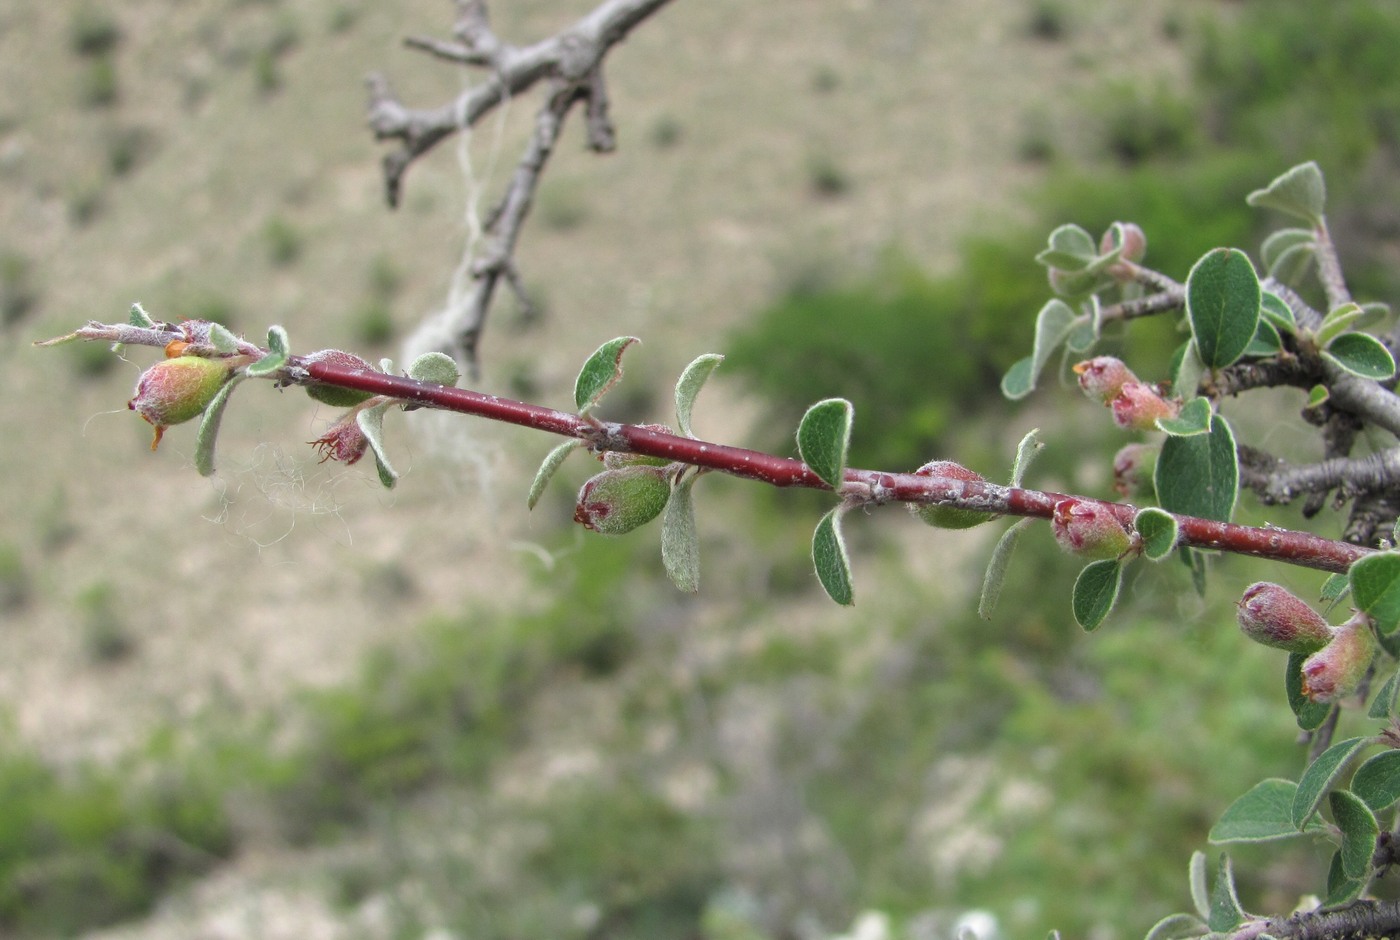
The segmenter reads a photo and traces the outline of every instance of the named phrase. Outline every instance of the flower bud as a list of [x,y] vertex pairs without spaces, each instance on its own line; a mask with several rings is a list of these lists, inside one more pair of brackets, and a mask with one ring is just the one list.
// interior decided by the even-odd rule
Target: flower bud
[[[352,407],[373,397],[372,393],[320,383],[312,383],[305,386],[307,394],[314,400],[333,407]],[[374,371],[371,365],[365,360],[351,353],[334,349],[325,349],[307,355],[302,359],[307,363],[321,363],[348,368],[361,369],[365,371]]]
[[1157,419],[1176,417],[1180,409],[1179,403],[1165,398],[1152,386],[1139,382],[1126,382],[1110,403],[1115,423],[1124,430],[1155,430]]
[[1368,619],[1364,614],[1358,613],[1345,623],[1335,629],[1328,644],[1305,660],[1301,667],[1303,695],[1315,702],[1331,702],[1350,694],[1358,688],[1368,669],[1374,656],[1377,644]]
[[[668,466],[672,461],[666,459],[631,453],[612,451],[607,451],[599,456],[605,466],[611,469],[637,465]],[[661,433],[674,434],[673,429],[663,424],[638,424],[639,428]]]
[[141,374],[127,406],[156,428],[150,449],[156,450],[166,427],[187,421],[201,414],[234,371],[228,361],[192,356],[180,356],[156,363]]
[[1065,499],[1055,504],[1052,517],[1052,531],[1056,540],[1065,550],[1090,560],[1116,559],[1129,551],[1133,544],[1133,538],[1107,506],[1073,499]]
[[1160,449],[1156,444],[1132,443],[1123,447],[1116,453],[1113,461],[1114,481],[1114,489],[1121,495],[1128,497],[1153,494],[1155,490],[1154,477],[1155,468]]
[[[994,518],[994,514],[952,506],[927,503],[909,503],[909,509],[929,526],[950,529],[963,529],[975,526]],[[943,460],[935,460],[925,464],[915,471],[915,475],[948,478],[965,481],[986,482],[984,477],[955,462]]]
[[1136,377],[1120,359],[1108,356],[1101,356],[1074,364],[1072,370],[1079,376],[1078,381],[1081,388],[1089,397],[1107,404],[1118,395],[1125,383],[1138,381]]
[[1247,637],[1264,645],[1298,653],[1312,653],[1324,647],[1332,638],[1333,632],[1321,615],[1305,602],[1280,585],[1267,582],[1258,582],[1247,588],[1238,604],[1238,622]]
[[318,448],[322,455],[320,462],[324,463],[328,459],[352,465],[363,457],[369,446],[368,439],[359,426],[354,413],[349,413],[332,425],[322,437],[310,443]]
[[664,468],[642,465],[605,470],[584,483],[578,495],[574,521],[605,535],[619,535],[627,533],[657,517],[665,507],[671,492],[670,482]]

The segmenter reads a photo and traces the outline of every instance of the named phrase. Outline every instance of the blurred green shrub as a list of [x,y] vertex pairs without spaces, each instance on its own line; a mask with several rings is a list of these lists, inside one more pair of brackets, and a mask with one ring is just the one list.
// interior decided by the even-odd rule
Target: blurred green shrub
[[0,251],[0,327],[9,327],[23,320],[38,303],[38,292],[34,282],[32,262],[28,256],[17,251]]
[[107,108],[116,104],[120,96],[118,79],[114,57],[108,53],[91,58],[79,71],[79,100],[84,106],[95,109]]
[[122,32],[118,23],[105,6],[85,1],[73,11],[69,23],[69,46],[72,52],[79,56],[92,57],[106,56],[116,49],[122,38]]
[[263,226],[262,237],[269,261],[276,267],[286,267],[296,262],[302,255],[305,245],[304,236],[289,220],[280,215],[274,215]]

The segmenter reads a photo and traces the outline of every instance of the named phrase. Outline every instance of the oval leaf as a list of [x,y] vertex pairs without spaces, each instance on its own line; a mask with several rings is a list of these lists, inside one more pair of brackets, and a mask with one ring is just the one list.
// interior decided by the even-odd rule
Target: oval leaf
[[1322,223],[1326,197],[1324,179],[1317,162],[1310,161],[1294,167],[1277,177],[1266,188],[1249,193],[1246,201],[1250,206],[1273,209],[1301,218],[1316,226]]
[[456,362],[449,356],[440,352],[428,352],[417,357],[409,367],[408,372],[409,377],[422,382],[446,386],[455,386],[461,375]]
[[1208,858],[1198,850],[1192,853],[1189,865],[1189,885],[1193,903],[1201,918],[1208,918],[1210,910],[1210,901],[1207,882]]
[[1211,891],[1208,924],[1213,931],[1230,931],[1237,927],[1247,918],[1238,899],[1236,887],[1234,882],[1232,865],[1227,855],[1222,854],[1218,867],[1215,883]]
[[1315,245],[1315,234],[1312,229],[1300,228],[1285,228],[1273,232],[1262,243],[1259,255],[1264,269],[1276,276],[1275,268],[1282,256],[1303,247],[1311,253]]
[[527,509],[533,510],[552,478],[569,454],[583,445],[581,441],[567,441],[552,449],[545,457],[536,473],[527,496]]
[[1366,879],[1350,878],[1345,875],[1340,850],[1332,855],[1327,880],[1327,893],[1323,906],[1333,907],[1346,904],[1358,898],[1366,885]]
[[1338,790],[1329,793],[1329,803],[1333,818],[1342,835],[1342,843],[1339,851],[1343,873],[1349,879],[1365,879],[1370,873],[1379,827],[1375,815],[1365,802],[1353,793],[1346,790]]
[[1029,378],[1030,388],[1034,388],[1046,364],[1074,330],[1077,318],[1072,309],[1060,299],[1052,299],[1041,308],[1037,315]]
[[1316,343],[1321,347],[1326,347],[1334,338],[1342,333],[1363,316],[1363,310],[1359,304],[1353,302],[1344,304],[1328,312],[1316,332],[1315,337]]
[[1366,379],[1385,380],[1395,374],[1396,364],[1389,350],[1378,340],[1369,334],[1353,332],[1338,335],[1325,350],[1323,355],[1348,372]]
[[1353,603],[1375,621],[1378,628],[1387,633],[1391,632],[1400,620],[1400,552],[1379,552],[1359,559],[1351,567],[1349,572]]
[[1157,561],[1167,557],[1175,548],[1179,530],[1178,522],[1170,513],[1155,507],[1142,509],[1135,517],[1134,525],[1142,541],[1143,554],[1150,560]]
[[1220,248],[1207,253],[1192,268],[1186,283],[1186,309],[1197,351],[1205,365],[1216,368],[1227,366],[1238,360],[1254,336],[1260,314],[1261,290],[1257,276],[1248,257],[1240,250]]
[[1019,360],[1010,367],[1003,377],[1000,384],[1001,391],[1004,397],[1013,401],[1023,398],[1033,390],[1035,385],[1033,374],[1033,358],[1028,356]]
[[196,437],[195,466],[199,475],[207,477],[215,473],[214,458],[216,441],[223,413],[234,388],[243,380],[243,376],[236,375],[221,387],[203,413]]
[[1293,334],[1297,331],[1296,321],[1292,309],[1279,297],[1274,293],[1265,291],[1261,295],[1261,317],[1268,320],[1280,331]]
[[695,521],[692,494],[692,487],[697,477],[689,474],[674,486],[663,515],[662,544],[661,548],[663,563],[668,576],[679,590],[690,593],[698,593],[699,579],[699,541]]
[[1400,751],[1391,749],[1381,752],[1368,759],[1358,768],[1351,781],[1350,790],[1358,797],[1375,813],[1380,813],[1400,800]]
[[1209,841],[1216,844],[1235,842],[1258,842],[1298,836],[1304,831],[1326,828],[1325,824],[1314,816],[1301,832],[1293,823],[1291,808],[1296,795],[1297,783],[1275,777],[1260,782],[1229,806],[1209,834]]
[[1184,397],[1195,394],[1205,370],[1204,365],[1195,349],[1194,341],[1188,340],[1175,352],[1170,370],[1172,378],[1172,389],[1176,395]]
[[1238,494],[1238,459],[1233,435],[1226,420],[1218,414],[1211,417],[1209,433],[1186,437],[1168,437],[1163,444],[1154,473],[1154,483],[1160,504],[1168,512],[1228,522],[1231,518]]
[[815,530],[812,547],[812,557],[817,577],[831,599],[841,605],[849,606],[854,603],[851,571],[840,527],[840,517],[843,507],[836,507],[823,517]]
[[1283,349],[1282,340],[1277,329],[1269,319],[1261,316],[1257,327],[1255,336],[1245,350],[1242,358],[1268,358],[1276,355]]
[[[1373,698],[1368,709],[1368,718],[1386,719],[1393,717],[1396,712],[1397,697],[1400,697],[1400,672],[1396,672],[1389,677]],[[1357,789],[1353,784],[1353,790]]]
[[675,399],[678,430],[683,436],[694,437],[691,428],[691,419],[694,401],[710,375],[725,358],[718,354],[704,354],[693,360],[682,373],[675,388]]
[[1369,742],[1366,737],[1355,737],[1334,744],[1321,754],[1305,771],[1299,783],[1291,809],[1292,820],[1295,827],[1301,830],[1317,810],[1327,792],[1337,780],[1348,761]]
[[247,377],[260,377],[269,375],[281,369],[286,363],[287,359],[285,354],[274,352],[270,352],[257,361],[247,366],[243,371]]
[[1021,534],[1033,521],[1029,518],[1023,518],[1011,525],[1002,535],[994,548],[985,573],[978,609],[979,616],[985,620],[989,620],[997,604],[1010,559]]
[[1180,437],[1207,434],[1210,428],[1211,409],[1209,400],[1204,397],[1196,397],[1187,402],[1175,418],[1161,418],[1156,421],[1157,428],[1170,435]]
[[1022,486],[1022,481],[1032,462],[1044,445],[1038,438],[1040,428],[1035,428],[1025,434],[1018,445],[1013,465],[1009,486],[1013,488],[1018,488]]
[[394,403],[386,402],[361,411],[356,414],[356,423],[368,441],[376,459],[376,464],[381,484],[386,488],[393,488],[398,476],[388,459],[383,440],[383,418],[385,411]]
[[288,334],[284,327],[277,325],[268,328],[267,338],[269,351],[280,355],[284,358],[290,355],[290,344]]
[[1092,562],[1079,573],[1073,589],[1072,602],[1073,614],[1078,624],[1087,631],[1095,630],[1108,615],[1115,603],[1121,586],[1122,565],[1116,558]]
[[843,399],[835,398],[821,401],[811,406],[802,418],[797,434],[797,444],[801,458],[818,477],[834,489],[841,485],[845,469],[853,416],[853,408],[850,402]]
[[238,338],[229,330],[221,324],[216,322],[211,322],[209,326],[209,337],[211,345],[218,351],[222,353],[235,353],[239,347]]
[[599,347],[587,360],[577,376],[575,387],[575,402],[580,415],[586,415],[595,407],[606,392],[610,390],[622,376],[621,360],[626,348],[641,341],[636,337],[624,336],[612,340]]
[[1166,917],[1156,923],[1149,931],[1145,940],[1189,940],[1206,935],[1210,929],[1205,922],[1190,914],[1178,913]]
[[1097,246],[1092,236],[1081,227],[1073,224],[1064,224],[1053,230],[1048,239],[1049,247],[1038,254],[1035,260],[1045,266],[1066,271],[1081,271],[1097,258]]
[[1332,707],[1328,704],[1314,702],[1302,694],[1302,681],[1301,668],[1308,655],[1304,653],[1294,653],[1289,656],[1286,668],[1285,687],[1288,700],[1300,729],[1307,731],[1315,730],[1325,721]]

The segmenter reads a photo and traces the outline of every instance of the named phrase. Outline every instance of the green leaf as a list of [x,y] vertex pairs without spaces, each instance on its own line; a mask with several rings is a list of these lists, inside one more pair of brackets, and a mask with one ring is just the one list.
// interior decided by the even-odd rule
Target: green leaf
[[1315,340],[1318,346],[1325,348],[1336,337],[1344,332],[1356,321],[1363,317],[1363,310],[1359,304],[1353,302],[1344,304],[1328,312],[1315,333]]
[[1266,188],[1250,193],[1246,201],[1250,206],[1272,209],[1304,219],[1316,228],[1323,220],[1326,197],[1324,180],[1320,169],[1315,162],[1311,161],[1294,167],[1274,179]]
[[1314,730],[1322,725],[1333,707],[1329,704],[1314,702],[1302,694],[1302,679],[1301,668],[1308,655],[1304,653],[1291,653],[1287,663],[1285,677],[1285,690],[1291,708],[1294,713],[1299,728],[1306,731]]
[[1271,233],[1261,245],[1260,258],[1264,269],[1272,276],[1283,281],[1291,280],[1289,276],[1281,276],[1294,273],[1293,268],[1299,257],[1310,261],[1315,248],[1315,234],[1313,230],[1302,228],[1284,228]]
[[1301,830],[1319,807],[1323,798],[1340,776],[1347,762],[1369,743],[1369,738],[1355,737],[1334,744],[1321,754],[1305,771],[1299,782],[1291,810],[1293,824]]
[[1033,461],[1044,445],[1038,438],[1039,428],[1035,428],[1025,434],[1018,445],[1013,465],[1009,486],[1013,488],[1021,487],[1024,476]]
[[285,358],[290,355],[290,345],[287,331],[280,324],[269,327],[267,335],[268,348],[270,352],[278,354]]
[[1202,552],[1194,551],[1189,546],[1182,546],[1177,553],[1182,562],[1190,571],[1193,587],[1199,597],[1204,598],[1206,589],[1206,566],[1205,557]]
[[636,337],[624,336],[612,340],[599,347],[587,360],[577,376],[575,387],[575,402],[580,415],[587,415],[622,376],[621,360],[626,348],[641,341]]
[[990,620],[999,598],[1010,559],[1020,536],[1033,521],[1029,518],[1022,518],[1011,525],[1002,535],[994,548],[985,573],[978,609],[979,616],[985,620]]
[[1209,927],[1205,922],[1190,914],[1178,913],[1166,917],[1159,921],[1149,930],[1145,940],[1192,940],[1208,933]]
[[1206,367],[1201,361],[1193,340],[1189,340],[1179,347],[1174,357],[1170,371],[1172,377],[1172,389],[1175,394],[1183,397],[1195,394]]
[[853,408],[850,402],[838,397],[821,401],[811,406],[803,416],[797,432],[797,443],[800,457],[818,477],[834,489],[839,488],[843,481],[853,417]]
[[849,606],[854,603],[851,571],[843,537],[840,528],[840,518],[844,508],[839,506],[830,511],[820,520],[814,534],[812,549],[812,557],[818,579],[832,600],[841,605]]
[[210,476],[215,472],[214,459],[215,447],[223,413],[234,389],[243,380],[243,376],[235,375],[221,387],[203,413],[196,437],[195,466],[199,475],[206,477]]
[[661,548],[663,562],[667,575],[679,590],[690,593],[698,593],[699,579],[699,543],[692,497],[692,488],[697,476],[687,475],[674,484],[671,496],[664,511]]
[[1071,272],[1085,270],[1098,256],[1096,241],[1085,229],[1073,224],[1065,224],[1056,228],[1049,236],[1049,247],[1038,254],[1035,260],[1045,266]]
[[1074,585],[1072,599],[1072,610],[1077,623],[1088,632],[1096,629],[1108,615],[1115,603],[1121,586],[1122,565],[1116,558],[1091,562],[1079,574]]
[[1099,341],[1101,326],[1101,310],[1097,295],[1091,295],[1088,301],[1091,307],[1091,313],[1077,316],[1065,339],[1065,346],[1071,353],[1082,354],[1091,349]]
[[1350,592],[1350,581],[1347,575],[1334,573],[1329,575],[1319,592],[1319,599],[1333,605]]
[[1207,874],[1208,860],[1204,853],[1197,851],[1193,851],[1189,866],[1189,884],[1193,903],[1201,918],[1208,918],[1210,914],[1210,898],[1207,883]]
[[1033,370],[1033,358],[1028,356],[1019,360],[1010,367],[1001,380],[1000,386],[1003,396],[1009,400],[1015,401],[1025,397],[1034,389],[1035,385]]
[[694,437],[691,428],[691,419],[694,401],[710,375],[725,358],[718,354],[705,354],[696,358],[687,366],[678,380],[675,390],[675,401],[678,426],[680,433],[687,437]]
[[144,309],[141,303],[137,302],[132,304],[129,311],[128,322],[131,325],[146,328],[153,328],[156,326],[155,322]]
[[567,457],[574,451],[583,446],[582,441],[570,440],[558,445],[547,454],[536,473],[527,496],[527,510],[533,510],[554,475]]
[[247,366],[243,371],[247,377],[259,377],[272,374],[285,366],[287,359],[286,355],[278,352],[270,352],[257,361]]
[[1358,797],[1375,813],[1381,813],[1400,800],[1400,751],[1389,749],[1374,755],[1361,764],[1352,778],[1350,790]]
[[449,356],[440,352],[428,352],[417,357],[408,368],[408,377],[421,382],[446,386],[455,386],[461,375],[456,362]]
[[1369,876],[1379,828],[1375,815],[1363,800],[1349,790],[1334,790],[1329,795],[1329,803],[1334,822],[1342,832],[1342,842],[1339,851],[1343,873],[1349,879],[1364,879]]
[[1247,917],[1239,902],[1234,881],[1232,866],[1227,855],[1222,854],[1218,865],[1215,883],[1210,896],[1210,909],[1207,921],[1210,928],[1214,931],[1230,931],[1240,925]]
[[218,351],[222,353],[235,353],[239,347],[239,340],[233,333],[221,324],[214,322],[210,323],[209,337],[211,345]]
[[1368,711],[1368,718],[1385,719],[1393,717],[1396,713],[1397,697],[1400,697],[1400,671],[1391,675],[1372,699]]
[[1329,399],[1330,393],[1326,386],[1319,384],[1312,387],[1309,393],[1308,399],[1305,405],[1305,409],[1311,409],[1319,407]]
[[1395,374],[1396,366],[1394,359],[1386,347],[1377,339],[1367,333],[1351,332],[1337,336],[1325,349],[1323,355],[1348,372],[1366,379],[1385,380]]
[[1238,360],[1254,336],[1260,315],[1261,289],[1252,264],[1247,256],[1239,250],[1220,248],[1207,253],[1193,267],[1187,278],[1186,291],[1186,309],[1197,351],[1206,366],[1216,368],[1227,366]]
[[1367,880],[1349,878],[1345,875],[1341,852],[1339,851],[1332,855],[1327,880],[1327,894],[1323,905],[1327,907],[1339,906],[1355,900],[1365,888]]
[[1040,310],[1037,315],[1032,357],[1032,384],[1036,383],[1045,365],[1074,329],[1077,318],[1073,310],[1060,299],[1051,299]]
[[1278,330],[1294,335],[1297,331],[1296,321],[1292,310],[1282,299],[1272,292],[1265,291],[1261,295],[1261,316],[1273,324]]
[[1352,565],[1349,572],[1353,603],[1374,620],[1378,628],[1385,633],[1391,632],[1400,620],[1400,553],[1390,551],[1372,554],[1361,558]]
[[1186,437],[1207,434],[1210,429],[1211,410],[1210,401],[1204,397],[1196,397],[1187,402],[1175,418],[1160,418],[1155,422],[1158,428],[1169,435],[1179,437]]
[[1208,835],[1209,841],[1214,844],[1237,842],[1260,842],[1297,836],[1307,831],[1325,829],[1325,824],[1314,816],[1301,831],[1293,824],[1291,810],[1298,785],[1292,781],[1272,777],[1257,784],[1228,807]]
[[377,472],[384,488],[393,488],[398,476],[388,458],[383,439],[383,421],[384,413],[394,403],[386,402],[360,411],[356,415],[356,423],[368,441],[376,459]]
[[1149,560],[1158,561],[1168,556],[1175,548],[1179,532],[1179,525],[1173,516],[1160,508],[1148,507],[1138,512],[1135,518],[1134,525],[1142,540],[1143,553]]
[[1277,355],[1283,348],[1282,339],[1277,329],[1269,319],[1261,316],[1254,337],[1243,353],[1242,358],[1267,358]]
[[1168,437],[1164,442],[1154,472],[1154,485],[1162,508],[1174,514],[1195,516],[1225,522],[1230,521],[1238,494],[1238,464],[1234,437],[1226,420],[1218,414],[1211,417],[1209,434],[1186,437]]

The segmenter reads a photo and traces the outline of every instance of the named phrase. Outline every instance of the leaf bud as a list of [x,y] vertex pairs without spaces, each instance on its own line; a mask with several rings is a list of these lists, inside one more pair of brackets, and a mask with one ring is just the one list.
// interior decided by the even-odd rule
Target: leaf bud
[[1306,659],[1301,667],[1303,695],[1315,702],[1331,702],[1350,694],[1358,688],[1372,661],[1377,645],[1368,617],[1362,613],[1358,613],[1345,623],[1334,629],[1330,641],[1321,649]]
[[621,535],[636,529],[660,515],[670,497],[671,489],[667,473],[662,467],[639,465],[606,470],[585,482],[579,491],[575,514],[575,521],[604,535]]
[[1125,383],[1138,381],[1136,377],[1121,360],[1110,356],[1100,356],[1075,364],[1072,369],[1078,377],[1078,382],[1082,390],[1091,398],[1107,404],[1118,395]]
[[1266,646],[1298,653],[1313,653],[1327,645],[1334,633],[1322,616],[1304,601],[1280,585],[1268,582],[1258,582],[1247,588],[1238,604],[1238,621],[1243,632],[1251,639]]
[[1139,382],[1126,382],[1110,403],[1115,423],[1124,430],[1155,430],[1157,419],[1176,417],[1180,410],[1179,402],[1164,398],[1153,386]]
[[[605,466],[611,469],[637,465],[666,466],[673,462],[667,459],[631,453],[614,451],[607,451],[599,456]],[[653,423],[637,425],[642,429],[667,434],[675,434],[674,430],[667,425]]]
[[1133,547],[1133,538],[1111,510],[1105,505],[1073,499],[1064,499],[1054,505],[1052,517],[1052,534],[1063,549],[1089,560],[1117,559]]
[[[317,382],[304,386],[308,395],[314,400],[333,407],[352,407],[373,397],[372,393]],[[330,365],[367,371],[375,371],[367,361],[358,356],[341,350],[325,349],[308,354],[302,358],[305,363],[324,363]]]
[[1114,490],[1124,497],[1131,497],[1145,495],[1151,496],[1155,492],[1154,477],[1155,468],[1160,449],[1159,445],[1140,443],[1131,443],[1121,448],[1115,455],[1113,462],[1114,482]]
[[[953,529],[963,529],[972,527],[993,519],[995,514],[952,506],[928,503],[909,503],[909,509],[925,523],[938,528]],[[923,465],[913,473],[919,476],[942,477],[965,481],[986,482],[983,476],[955,462],[944,460],[934,460]]]
[[350,412],[345,415],[328,429],[327,433],[317,440],[309,443],[318,448],[322,455],[320,462],[324,463],[328,459],[352,465],[364,456],[369,446],[369,440],[359,426],[355,412]]
[[232,374],[234,368],[227,360],[190,356],[181,356],[160,361],[143,372],[127,405],[155,428],[151,449],[156,449],[166,428],[189,420],[202,413]]

